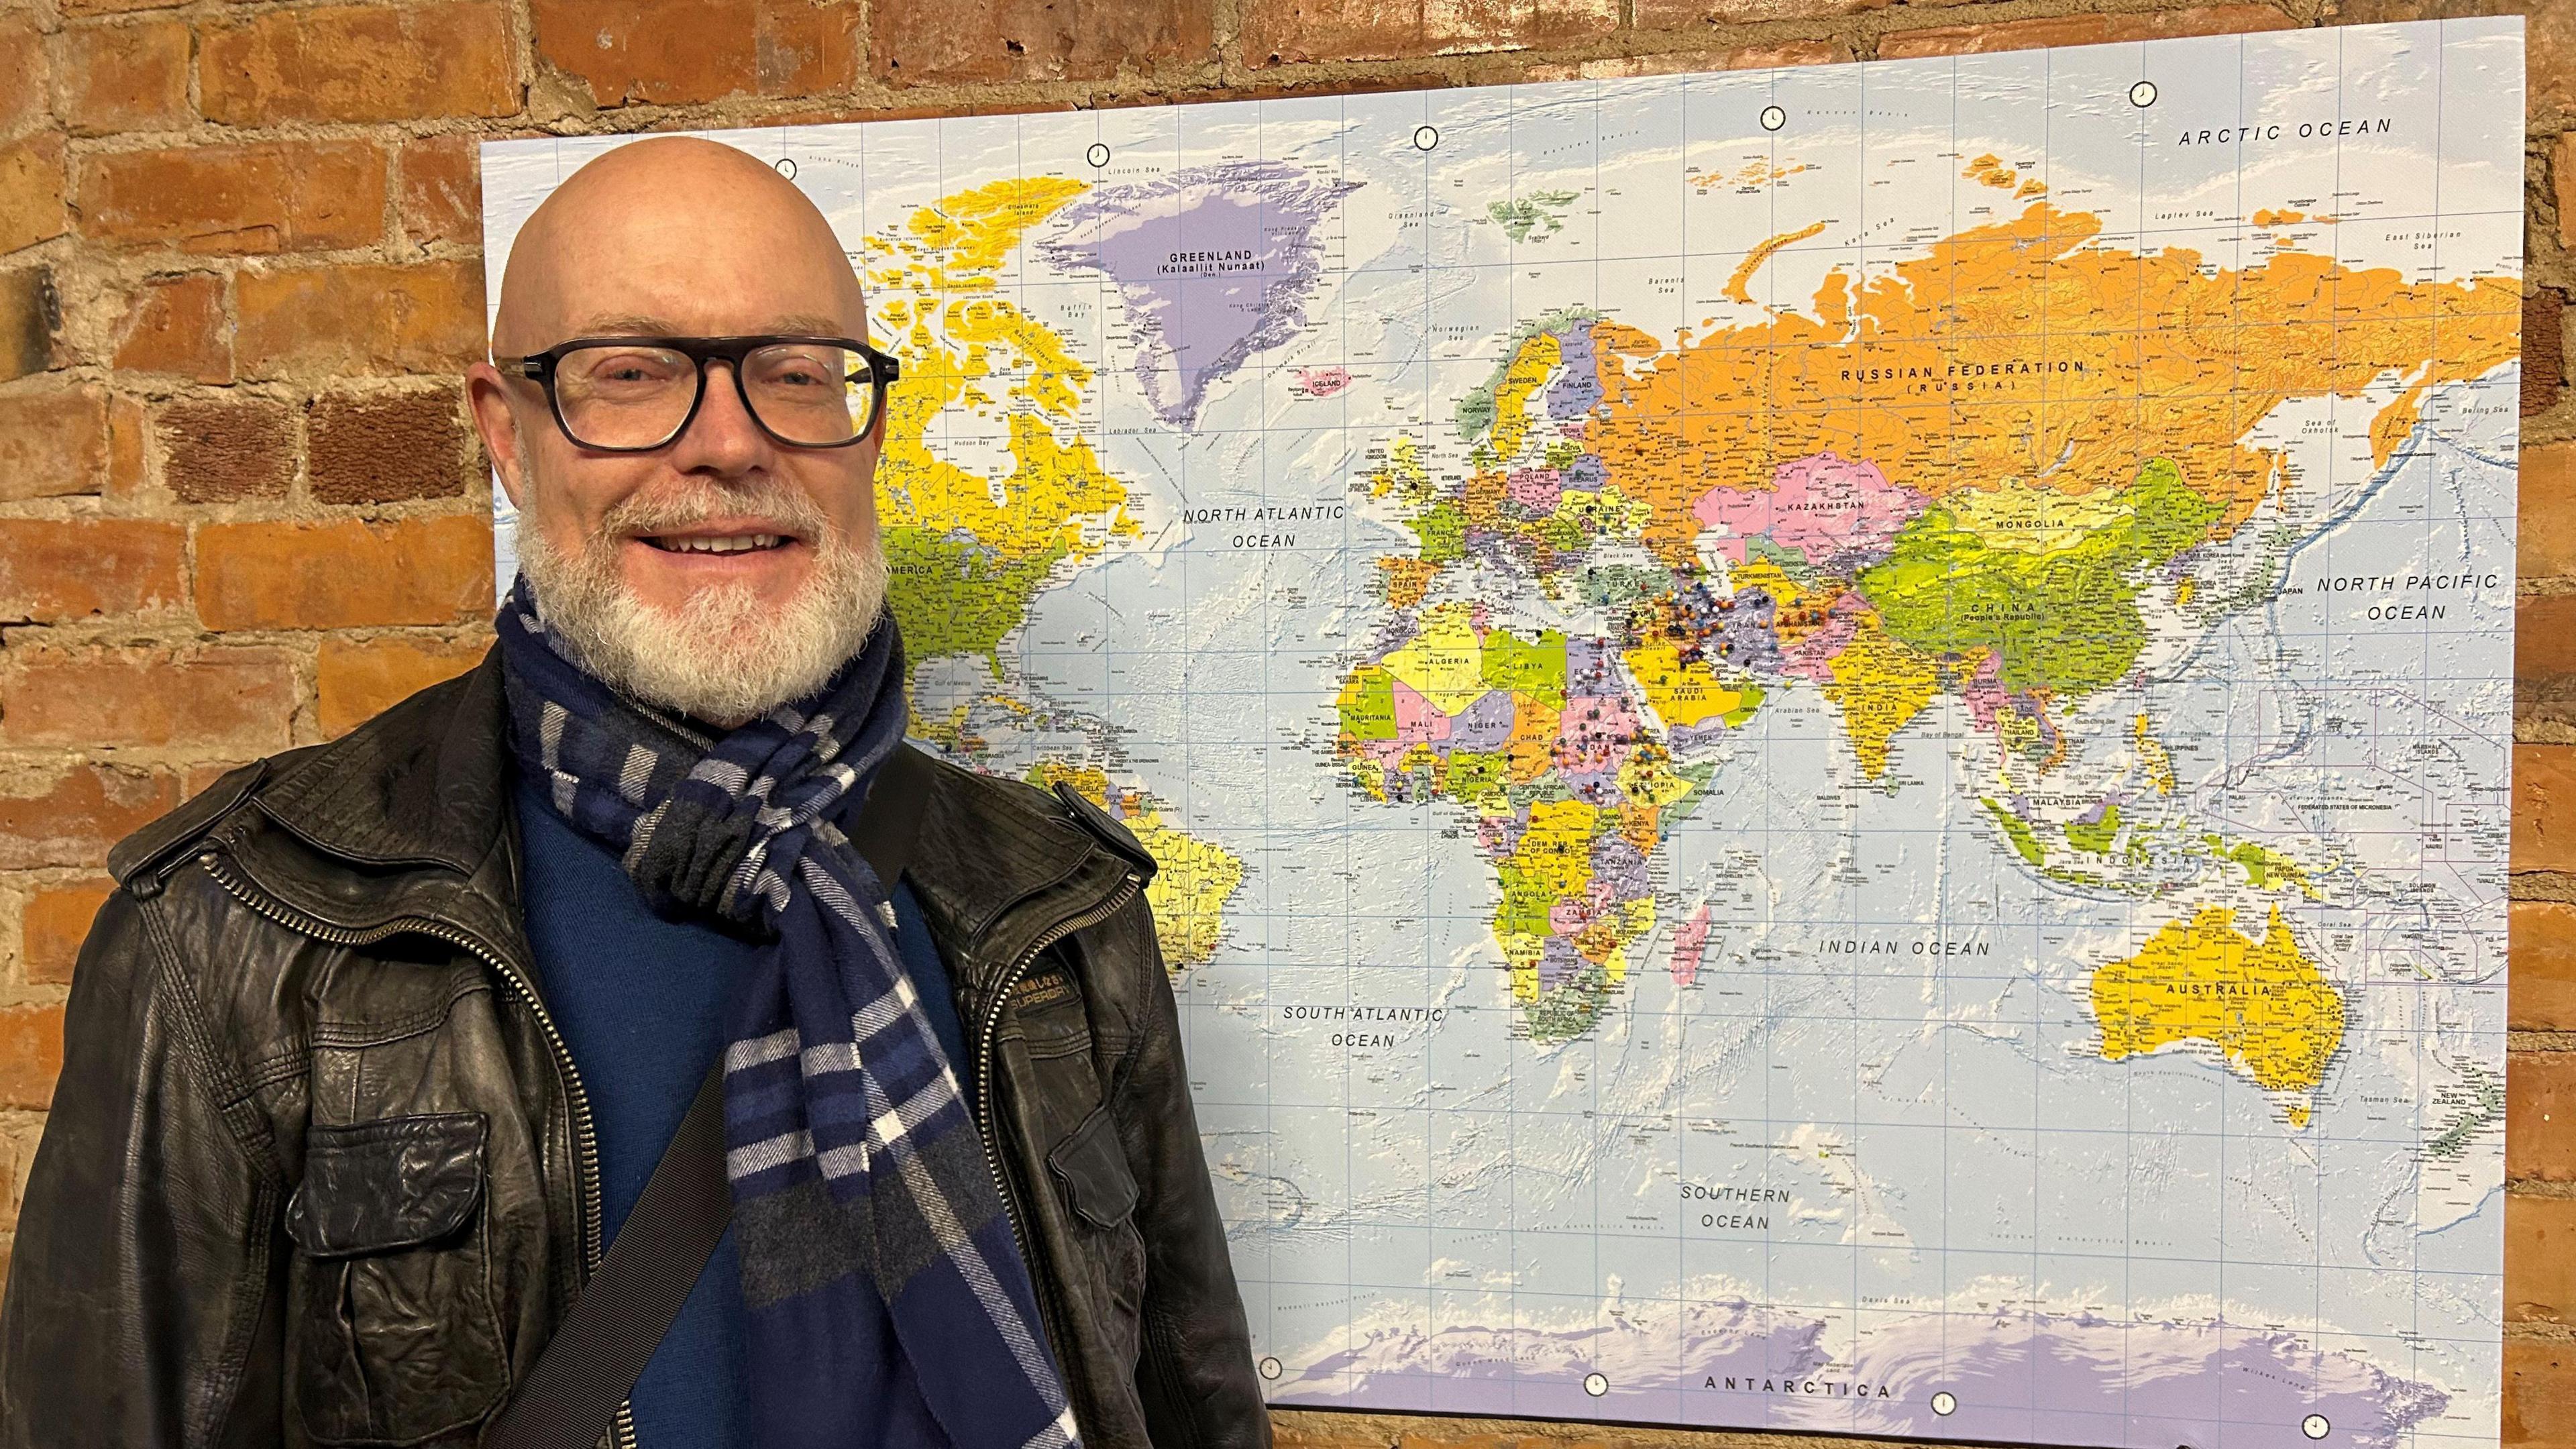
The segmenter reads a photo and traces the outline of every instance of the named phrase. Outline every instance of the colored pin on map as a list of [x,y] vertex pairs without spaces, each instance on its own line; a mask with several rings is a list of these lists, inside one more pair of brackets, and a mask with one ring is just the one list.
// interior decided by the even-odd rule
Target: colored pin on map
[[2151,106],[2157,98],[2158,90],[2152,81],[2140,80],[2129,89],[2129,98],[2134,106],[2144,108]]
[[1110,158],[1110,150],[1105,144],[1094,142],[1085,153],[1088,164],[1096,169],[1104,167]]
[[1413,135],[1413,142],[1417,149],[1427,152],[1431,150],[1439,143],[1439,133],[1435,127],[1426,124],[1417,128]]
[[1759,122],[1765,130],[1777,132],[1785,125],[1786,113],[1784,109],[1776,104],[1767,107],[1760,113]]
[[1586,1393],[1593,1397],[1603,1397],[1609,1388],[1609,1382],[1604,1374],[1597,1372],[1588,1373],[1583,1382],[1583,1387]]
[[1957,1409],[1957,1401],[1954,1393],[1944,1390],[1933,1395],[1929,1403],[1936,1415],[1947,1417]]
[[2327,1436],[2331,1427],[2329,1420],[2324,1415],[2310,1414],[2302,1421],[2301,1428],[2303,1434],[2310,1440],[2321,1440]]

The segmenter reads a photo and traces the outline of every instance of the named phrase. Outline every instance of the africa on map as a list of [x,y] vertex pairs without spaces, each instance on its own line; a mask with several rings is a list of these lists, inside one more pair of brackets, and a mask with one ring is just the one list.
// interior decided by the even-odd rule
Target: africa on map
[[[717,133],[790,174],[837,226],[869,291],[875,341],[901,358],[877,486],[919,742],[973,768],[1080,791],[1123,820],[1161,864],[1149,888],[1261,1370],[1273,1403],[2127,1447],[2493,1445],[2499,1439],[2505,940],[2523,160],[2518,19],[2309,30],[1860,66]],[[494,142],[483,150],[492,296],[518,224],[607,137]]]

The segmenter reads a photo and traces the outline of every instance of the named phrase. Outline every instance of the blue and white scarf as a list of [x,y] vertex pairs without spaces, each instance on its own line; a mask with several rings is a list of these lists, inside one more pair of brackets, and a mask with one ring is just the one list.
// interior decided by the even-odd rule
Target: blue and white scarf
[[612,849],[657,912],[703,912],[775,936],[729,1004],[724,1086],[728,1175],[734,1195],[754,1418],[769,1425],[830,1423],[865,1376],[835,1353],[836,1327],[882,1303],[927,1406],[954,1445],[1069,1449],[1078,1442],[1074,1418],[1043,1333],[1029,1280],[960,1088],[896,954],[889,892],[837,825],[901,741],[906,721],[901,644],[889,615],[819,699],[775,710],[707,744],[628,702],[575,665],[548,636],[523,577],[497,618],[517,760],[567,822]]

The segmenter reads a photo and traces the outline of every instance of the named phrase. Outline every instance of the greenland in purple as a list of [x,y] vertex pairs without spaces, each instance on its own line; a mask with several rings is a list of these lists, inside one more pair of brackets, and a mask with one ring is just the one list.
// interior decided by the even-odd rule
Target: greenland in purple
[[1153,182],[1096,189],[1067,208],[1041,249],[1058,268],[1099,271],[1117,285],[1135,325],[1136,375],[1156,416],[1176,429],[1192,427],[1210,386],[1239,369],[1251,355],[1289,340],[1303,324],[1303,307],[1322,275],[1322,224],[1341,197],[1359,185],[1313,175],[1299,167],[1277,161],[1238,161],[1187,169]]
[[1855,1345],[1827,1322],[1734,1297],[1677,1305],[1616,1304],[1585,1325],[1551,1324],[1497,1302],[1494,1324],[1427,1330],[1417,1314],[1392,1311],[1355,1318],[1347,1335],[1270,1390],[1273,1403],[1984,1441],[2116,1446],[2126,1449],[2393,1449],[2448,1406],[2448,1395],[2432,1385],[2400,1379],[2348,1354],[2316,1349],[2289,1332],[2229,1325],[1990,1313],[1918,1313],[1875,1324]]

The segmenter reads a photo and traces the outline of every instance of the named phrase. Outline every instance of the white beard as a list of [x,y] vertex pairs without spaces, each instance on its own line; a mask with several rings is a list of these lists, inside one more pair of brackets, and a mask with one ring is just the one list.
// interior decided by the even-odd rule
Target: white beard
[[[546,626],[587,673],[634,699],[728,729],[816,692],[865,644],[884,606],[889,570],[880,545],[853,546],[795,489],[779,487],[747,497],[737,490],[691,503],[627,501],[612,510],[576,556],[566,556],[532,528],[523,528],[518,541],[521,566]],[[626,538],[747,510],[789,527],[815,548],[814,570],[803,588],[784,605],[768,603],[738,583],[702,588],[678,611],[646,605],[626,587],[615,556]]]

